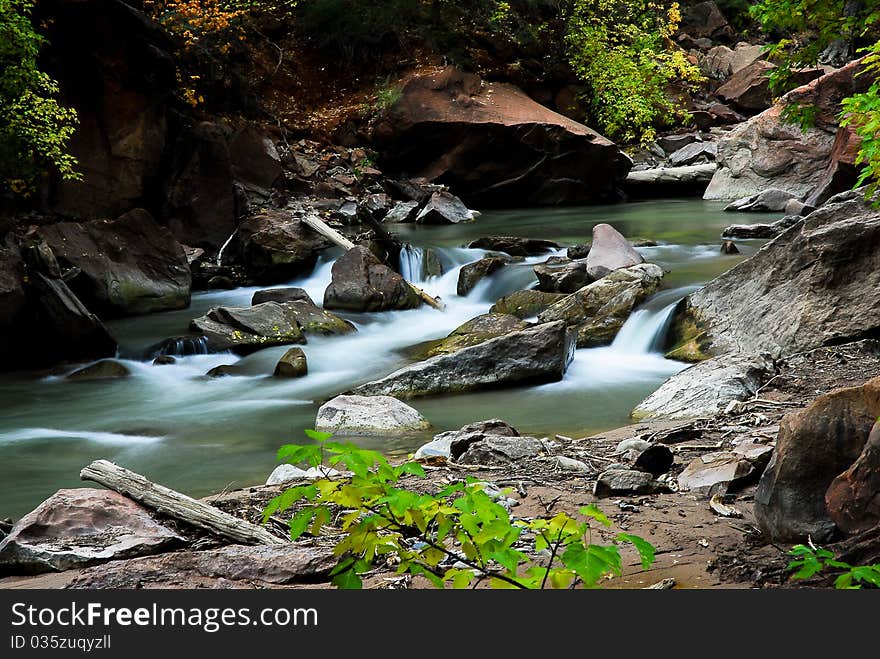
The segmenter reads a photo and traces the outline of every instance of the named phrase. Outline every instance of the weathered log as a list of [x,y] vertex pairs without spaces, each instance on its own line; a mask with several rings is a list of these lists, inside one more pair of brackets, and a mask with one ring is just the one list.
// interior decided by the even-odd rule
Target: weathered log
[[266,529],[235,517],[209,505],[169,488],[152,482],[143,476],[105,460],[96,460],[80,471],[80,479],[94,481],[174,519],[190,524],[242,544],[253,545],[265,544],[269,545],[286,544],[285,540],[272,534]]
[[716,169],[716,163],[675,167],[664,167],[644,170],[632,171],[626,176],[626,183],[643,185],[652,184],[690,184],[708,182],[712,177]]
[[[355,244],[314,215],[307,215],[302,218],[302,222],[338,246],[346,250],[352,249]],[[439,310],[443,310],[445,306],[441,300],[432,296],[409,281],[405,282],[417,293],[424,302]]]

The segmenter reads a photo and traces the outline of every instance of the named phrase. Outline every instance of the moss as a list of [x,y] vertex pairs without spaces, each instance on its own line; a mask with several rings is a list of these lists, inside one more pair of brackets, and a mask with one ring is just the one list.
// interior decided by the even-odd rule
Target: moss
[[708,359],[712,356],[709,351],[709,339],[704,323],[699,320],[691,309],[679,310],[673,320],[669,334],[669,346],[665,356],[670,359],[688,362],[698,362]]

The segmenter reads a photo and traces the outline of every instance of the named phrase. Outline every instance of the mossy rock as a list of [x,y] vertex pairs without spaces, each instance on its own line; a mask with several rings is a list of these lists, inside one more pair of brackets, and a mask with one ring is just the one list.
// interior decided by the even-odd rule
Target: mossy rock
[[669,347],[665,355],[669,359],[694,363],[706,360],[712,357],[709,351],[708,336],[700,321],[694,314],[692,310],[687,308],[676,311],[668,334],[669,338]]
[[514,315],[519,318],[527,318],[536,316],[548,308],[553,304],[567,295],[563,293],[553,293],[529,289],[515,292],[501,298],[490,308],[489,313]]
[[121,378],[131,375],[130,369],[122,363],[112,360],[102,360],[73,372],[67,376],[67,380],[78,381],[76,382]]
[[274,376],[278,377],[297,378],[307,375],[308,369],[306,356],[302,349],[297,347],[287,350],[277,363],[274,372]]
[[524,329],[528,327],[527,323],[516,317],[508,314],[487,313],[476,317],[459,326],[445,338],[420,344],[409,353],[419,360],[443,354],[451,354],[465,348],[477,345],[493,338]]

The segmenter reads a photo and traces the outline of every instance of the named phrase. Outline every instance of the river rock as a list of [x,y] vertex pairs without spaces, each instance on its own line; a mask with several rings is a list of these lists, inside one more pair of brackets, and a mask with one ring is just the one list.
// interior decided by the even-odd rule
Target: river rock
[[259,284],[270,284],[288,281],[300,275],[308,274],[313,269],[320,251],[330,246],[330,242],[302,223],[290,210],[269,210],[247,218],[239,225],[228,245],[222,250],[221,259],[223,264],[241,265],[250,279]]
[[457,197],[446,191],[442,191],[434,193],[417,215],[414,221],[419,224],[455,224],[473,221],[475,217],[474,213]]
[[125,377],[132,375],[130,369],[123,364],[114,360],[103,360],[77,370],[68,375],[67,379],[74,381],[87,381],[118,378]]
[[473,318],[452,331],[446,338],[430,343],[428,348],[422,355],[427,358],[442,354],[451,354],[467,347],[479,344],[491,339],[528,328],[527,323],[513,315],[493,313],[487,313]]
[[717,144],[714,142],[695,142],[685,146],[671,154],[668,159],[670,165],[675,167],[694,164],[699,162],[702,163],[714,161],[717,151]]
[[539,314],[539,322],[563,321],[568,325],[577,327],[577,347],[592,347],[610,344],[637,304],[641,302],[657,290],[664,274],[659,265],[643,264],[617,270],[555,303]]
[[501,419],[491,419],[465,425],[461,429],[454,431],[448,431],[435,435],[433,440],[423,445],[415,452],[413,459],[429,461],[440,458],[449,459],[451,455],[451,446],[454,441],[463,440],[458,446],[466,446],[475,441],[479,441],[489,435],[508,437],[516,437],[521,436],[517,430]]
[[549,293],[573,293],[593,280],[587,273],[587,264],[586,260],[567,261],[558,257],[551,257],[547,262],[535,265],[533,269],[538,280],[537,291]]
[[284,355],[280,358],[274,369],[274,376],[279,377],[297,378],[307,375],[308,369],[306,356],[301,348],[291,348],[286,351]]
[[214,307],[205,315],[191,321],[190,329],[203,334],[207,338],[209,352],[222,352],[228,350],[241,354],[247,354],[263,348],[289,344],[305,343],[306,339],[297,320],[297,314],[285,304],[268,302],[250,307]]
[[776,67],[772,64],[763,60],[756,60],[733,75],[726,83],[719,87],[716,93],[719,98],[733,105],[739,110],[754,113],[769,108],[772,103],[772,99],[769,82],[769,73]]
[[301,300],[282,303],[285,309],[295,319],[303,333],[309,336],[313,335],[322,336],[350,334],[357,331],[352,323],[332,313],[320,308],[310,301]]
[[471,242],[467,247],[495,251],[500,251],[512,256],[530,256],[539,255],[551,250],[561,248],[558,243],[548,240],[511,236],[485,236]]
[[479,438],[477,433],[472,433],[466,436],[462,434],[451,442],[450,454],[453,461],[463,464],[494,465],[503,465],[529,458],[537,457],[545,450],[542,441],[532,437],[495,435],[488,433]]
[[620,268],[625,268],[643,263],[644,259],[618,231],[608,224],[600,223],[593,228],[591,249],[587,259],[587,272],[595,281]]
[[590,243],[583,243],[581,244],[577,244],[570,246],[566,249],[566,254],[567,258],[573,261],[582,259],[586,259],[589,254],[591,247]]
[[407,223],[414,222],[418,213],[419,205],[418,201],[402,201],[396,203],[392,209],[387,213],[383,220],[386,223]]
[[792,194],[784,190],[776,189],[770,189],[736,200],[725,206],[724,211],[755,212],[778,212],[786,210],[787,205],[793,200],[797,201]]
[[[739,199],[770,188],[782,189],[804,200],[820,185],[829,169],[837,133],[841,99],[865,90],[870,83],[869,76],[856,75],[864,67],[860,60],[838,69],[788,93],[774,106],[733,129],[719,140],[717,160],[719,166],[704,194],[704,199]],[[814,125],[803,131],[796,123],[787,123],[782,116],[785,106],[797,103],[815,107]]]
[[658,492],[661,488],[651,474],[643,471],[624,469],[607,469],[598,476],[593,491],[594,496],[601,497],[641,494],[650,494]]
[[273,141],[261,132],[252,126],[244,126],[233,134],[229,143],[230,160],[235,178],[249,190],[267,198],[272,188],[282,175],[283,171],[280,157]]
[[720,253],[727,255],[732,255],[740,253],[740,251],[734,242],[730,240],[723,240],[720,250]]
[[489,276],[509,263],[510,259],[506,257],[490,256],[465,265],[460,269],[457,287],[457,294],[462,297],[467,296],[480,281]]
[[701,68],[709,77],[718,80],[723,80],[743,69],[762,57],[765,46],[758,44],[749,44],[745,42],[739,42],[734,49],[721,45],[711,48],[701,60]]
[[722,238],[766,239],[775,238],[791,227],[802,219],[799,215],[788,215],[775,222],[767,224],[759,223],[755,224],[733,225],[726,227],[722,232]]
[[354,389],[352,393],[364,395],[393,395],[405,398],[450,393],[455,393],[556,381],[562,378],[573,356],[574,336],[568,332],[565,323],[560,321],[541,325],[504,335],[458,351],[449,355],[440,355],[402,368],[379,380],[367,383]]
[[672,466],[674,461],[674,457],[672,452],[667,446],[660,444],[653,444],[640,452],[637,456],[633,464],[633,468],[639,470],[649,473],[656,477],[661,475],[667,473]]
[[700,134],[693,132],[661,136],[657,140],[657,144],[663,149],[666,154],[671,154],[678,151],[682,148],[691,144],[701,141]]
[[719,485],[727,486],[748,477],[754,471],[753,464],[734,453],[728,452],[718,452],[705,454],[692,460],[678,476],[677,479],[680,487],[692,490],[706,490]]
[[586,462],[564,456],[556,456],[554,459],[555,466],[561,470],[583,476],[587,476],[595,472]]
[[682,15],[682,19],[679,25],[679,33],[684,33],[696,39],[704,38],[711,39],[726,39],[732,36],[734,32],[724,15],[713,0],[706,1],[687,6]]
[[232,377],[242,375],[241,367],[235,364],[223,364],[212,368],[206,372],[205,376],[211,378]]
[[332,266],[332,279],[324,294],[324,308],[354,311],[381,311],[397,309],[412,309],[421,305],[422,300],[400,275],[383,264],[366,247],[356,246],[337,259]]
[[810,214],[749,258],[686,298],[677,311],[671,327],[670,340],[675,347],[669,356],[694,359],[729,352],[746,353],[768,352],[785,355],[864,336],[880,327],[880,306],[874,303],[873,293],[880,284],[880,212],[858,198],[837,202],[833,197],[829,203]]
[[113,220],[97,220],[85,223],[67,222],[41,227],[38,233],[51,248],[59,262],[65,268],[77,267],[77,274],[66,281],[71,290],[94,312],[110,316],[133,315],[184,308],[190,303],[191,273],[184,250],[167,229],[158,225],[146,210],[135,209]]
[[319,431],[339,434],[368,435],[377,435],[381,436],[399,434],[405,434],[425,431],[431,427],[430,423],[415,409],[393,397],[380,395],[376,396],[340,395],[322,405],[318,411],[315,428]]
[[296,287],[283,287],[256,291],[252,297],[251,302],[251,306],[267,302],[276,302],[281,303],[299,301],[304,301],[314,306],[314,302],[309,295],[304,289]]
[[510,314],[519,318],[530,318],[539,314],[553,304],[567,295],[563,293],[552,293],[531,289],[514,292],[499,299],[490,309],[490,313]]
[[337,478],[351,474],[351,472],[341,472],[328,466],[322,465],[318,467],[310,467],[304,470],[289,464],[281,464],[272,471],[266,482],[266,486],[279,485],[295,481],[328,479]]
[[166,365],[172,365],[177,362],[176,358],[170,355],[161,354],[157,356],[153,359],[152,364],[157,366]]
[[[837,530],[825,499],[829,494],[836,516],[847,526],[858,527],[875,513],[875,509],[859,508],[861,514],[853,517],[842,514],[847,508],[846,502],[870,505],[870,499],[862,498],[865,490],[841,488],[843,483],[859,473],[858,483],[868,483],[860,478],[875,449],[873,442],[868,447],[868,440],[880,414],[880,378],[874,378],[862,386],[839,389],[818,397],[804,410],[787,414],[781,421],[775,453],[761,478],[755,496],[755,515],[759,526],[769,541],[804,542],[808,536],[817,542],[827,542]],[[859,462],[866,451],[868,455],[864,461]],[[870,497],[875,498],[876,489]]]
[[5,539],[0,544],[0,574],[34,574],[82,567],[108,561],[147,555],[167,551],[183,544],[185,540],[172,530],[158,522],[148,510],[119,493],[107,490],[82,488],[60,490],[18,521]]
[[825,496],[826,507],[832,520],[840,530],[847,534],[854,534],[874,528],[880,523],[880,461],[880,421],[877,421],[870,433],[861,454],[849,468],[833,480],[826,491]]
[[537,103],[517,87],[504,83],[483,81],[475,75],[449,68],[439,72],[412,76],[403,88],[401,97],[376,124],[371,137],[387,160],[398,168],[433,181],[441,179],[471,204],[494,206],[550,204],[598,201],[617,198],[617,188],[631,166],[631,160],[614,144],[594,131]]
[[638,419],[679,419],[712,416],[724,410],[730,402],[753,398],[759,386],[775,373],[774,362],[766,355],[725,355],[704,361],[674,375],[663,383],[658,389],[635,408],[633,416]]
[[233,545],[205,551],[181,551],[163,555],[116,562],[87,569],[73,580],[67,588],[92,590],[105,589],[178,588],[240,588],[247,589],[309,584],[329,580],[331,571],[338,562],[330,547],[318,547],[295,543],[273,546],[253,546]]

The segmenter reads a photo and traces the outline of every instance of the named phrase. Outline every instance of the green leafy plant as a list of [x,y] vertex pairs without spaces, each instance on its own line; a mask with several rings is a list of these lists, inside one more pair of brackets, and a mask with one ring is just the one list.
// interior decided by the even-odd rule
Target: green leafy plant
[[861,144],[855,163],[863,166],[857,185],[868,185],[867,196],[872,197],[880,188],[880,40],[867,50],[868,54],[865,59],[866,68],[859,74],[873,77],[874,81],[865,92],[856,94],[842,101],[841,125],[850,126],[861,139]]
[[789,554],[795,558],[789,563],[788,568],[795,571],[791,578],[801,580],[810,578],[828,569],[834,570],[838,574],[834,581],[834,588],[839,589],[860,589],[864,584],[880,588],[880,565],[854,566],[836,559],[833,553],[826,549],[800,544],[794,546]]
[[[512,518],[500,497],[481,482],[471,479],[449,485],[434,494],[399,487],[404,476],[425,478],[424,467],[413,461],[394,466],[381,454],[345,443],[330,442],[331,434],[306,430],[314,444],[282,446],[277,457],[288,462],[345,467],[352,475],[341,478],[324,478],[288,489],[269,503],[264,512],[264,521],[301,503],[289,521],[290,535],[294,540],[306,533],[317,536],[332,520],[344,533],[333,549],[338,561],[332,572],[332,583],[340,588],[361,588],[361,575],[378,565],[396,565],[397,572],[423,576],[438,588],[450,584],[455,588],[475,587],[486,580],[491,587],[520,589],[596,587],[605,576],[621,574],[620,542],[632,544],[638,552],[645,570],[654,560],[654,547],[642,538],[624,533],[615,533],[607,544],[595,542],[593,524],[608,528],[612,522],[594,505],[579,508],[580,520],[563,513],[529,520]],[[536,561],[526,550],[544,556]]]
[[65,179],[80,179],[75,158],[67,152],[67,144],[75,129],[78,117],[73,109],[63,107],[57,100],[59,85],[38,67],[38,55],[46,41],[34,28],[31,19],[34,3],[30,0],[0,0],[0,193],[29,196],[43,173],[52,167]]

